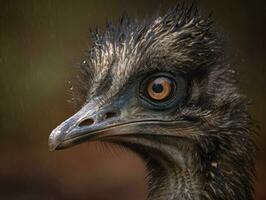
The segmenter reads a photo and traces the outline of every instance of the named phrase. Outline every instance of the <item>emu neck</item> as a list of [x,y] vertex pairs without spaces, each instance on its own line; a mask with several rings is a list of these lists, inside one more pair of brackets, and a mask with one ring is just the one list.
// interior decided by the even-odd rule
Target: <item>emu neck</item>
[[200,198],[197,194],[197,185],[196,187],[198,181],[193,176],[193,170],[189,169],[189,164],[184,158],[182,154],[176,148],[168,146],[167,149],[167,153],[165,152],[160,158],[160,155],[152,161],[151,162],[151,166],[148,166],[148,170],[150,174],[149,185],[150,192],[149,195],[148,200],[187,200],[191,199],[196,200]]
[[181,144],[176,142],[166,143],[142,139],[140,143],[139,139],[137,144],[145,148],[141,148],[134,146],[132,147],[138,154],[142,156],[147,163],[146,166],[147,167],[149,191],[148,200],[195,200],[199,199],[200,188],[199,178],[195,177],[196,168],[191,155],[193,145],[189,145],[184,142]]

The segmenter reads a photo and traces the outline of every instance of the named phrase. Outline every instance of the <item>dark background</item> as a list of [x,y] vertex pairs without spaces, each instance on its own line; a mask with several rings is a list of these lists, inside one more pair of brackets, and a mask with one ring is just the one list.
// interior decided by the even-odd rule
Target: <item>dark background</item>
[[[74,68],[81,60],[84,54],[84,50],[89,46],[88,34],[89,28],[93,28],[97,25],[103,28],[107,19],[116,20],[125,11],[134,17],[145,17],[173,6],[178,1],[140,0],[130,1],[122,0],[58,1],[36,1],[32,0],[16,1],[7,1],[0,0],[0,7],[0,199],[83,199],[104,200],[125,199],[140,200],[145,198],[146,188],[144,179],[145,173],[142,161],[133,153],[93,144],[85,144],[60,152],[49,152],[47,142],[50,131],[63,120],[75,112],[75,108],[65,101],[69,99],[67,82],[74,72]],[[266,38],[266,2],[257,0],[250,1],[232,0],[217,1],[209,0],[198,0],[199,6],[204,13],[213,11],[217,26],[224,32],[228,42],[228,50],[235,68],[240,72],[239,79],[242,90],[253,101],[250,110],[261,126],[258,142],[260,149],[257,160],[256,200],[266,200],[266,157],[266,120],[265,116],[266,110],[265,102],[266,98],[265,90]]]

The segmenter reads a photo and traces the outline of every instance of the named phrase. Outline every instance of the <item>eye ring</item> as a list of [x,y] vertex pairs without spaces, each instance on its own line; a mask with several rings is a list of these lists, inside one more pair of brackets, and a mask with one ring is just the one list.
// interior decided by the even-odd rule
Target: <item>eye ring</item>
[[156,73],[151,75],[147,77],[142,81],[140,83],[139,96],[144,106],[146,106],[151,109],[159,110],[168,109],[182,104],[185,99],[187,95],[187,83],[186,78],[179,74],[174,74],[166,72]]

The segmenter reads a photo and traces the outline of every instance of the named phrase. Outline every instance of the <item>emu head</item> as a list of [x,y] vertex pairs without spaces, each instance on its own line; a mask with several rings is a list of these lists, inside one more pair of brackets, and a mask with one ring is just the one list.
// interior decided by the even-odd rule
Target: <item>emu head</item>
[[251,200],[253,196],[252,180],[254,169],[254,153],[256,149],[254,142],[254,133],[252,129],[252,121],[247,111],[247,104],[245,99],[239,92],[235,84],[235,73],[224,60],[222,41],[214,29],[210,18],[204,18],[193,6],[189,8],[178,6],[166,14],[144,23],[130,21],[127,17],[123,17],[118,25],[108,24],[106,33],[101,33],[97,31],[93,35],[94,44],[81,66],[83,77],[81,85],[82,92],[74,97],[84,94],[86,99],[78,112],[54,129],[49,138],[50,150],[64,149],[83,142],[99,140],[122,145],[138,153],[147,163],[147,168],[149,175],[149,199],[163,200],[178,199],[202,199]]

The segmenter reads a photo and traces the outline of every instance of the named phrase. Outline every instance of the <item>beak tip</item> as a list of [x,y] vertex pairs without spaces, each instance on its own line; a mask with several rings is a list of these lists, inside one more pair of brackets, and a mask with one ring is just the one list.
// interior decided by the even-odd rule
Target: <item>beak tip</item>
[[49,146],[49,151],[51,152],[56,150],[56,146],[50,144],[50,143],[48,144]]
[[58,140],[61,138],[57,137],[60,135],[60,132],[55,130],[53,131],[52,131],[49,137],[48,141],[49,151],[55,151],[58,146],[60,145],[61,141],[62,140]]

